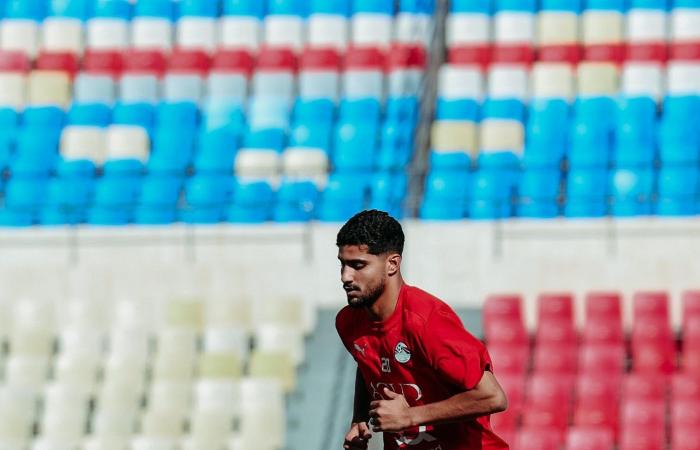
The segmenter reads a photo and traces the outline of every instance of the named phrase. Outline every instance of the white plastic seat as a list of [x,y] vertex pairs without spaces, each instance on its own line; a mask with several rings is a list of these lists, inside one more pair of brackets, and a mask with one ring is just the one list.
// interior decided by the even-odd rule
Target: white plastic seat
[[401,43],[422,45],[427,48],[430,44],[433,32],[432,17],[427,14],[418,14],[401,12],[397,14],[394,25],[394,41]]
[[34,105],[54,105],[62,107],[66,107],[72,99],[71,80],[67,72],[37,70],[30,73],[28,80],[28,103]]
[[517,154],[521,154],[524,146],[524,126],[518,121],[494,119],[483,120],[480,129],[480,149],[482,152],[501,151],[511,151]]
[[157,353],[164,353],[175,354],[179,353],[184,357],[194,356],[197,350],[197,330],[193,328],[167,328],[162,330],[158,333],[157,342]]
[[43,436],[34,440],[30,446],[30,450],[75,450],[77,447],[77,441],[57,441],[52,438]]
[[248,378],[241,381],[241,406],[242,410],[240,428],[240,433],[244,436],[257,436],[259,445],[274,448],[282,445],[285,431],[284,416],[284,397],[282,387],[275,379],[264,379]]
[[84,440],[82,446],[82,450],[128,450],[128,438],[113,438],[107,437],[93,436]]
[[296,297],[276,297],[274,298],[269,298],[255,302],[253,308],[254,321],[256,325],[279,325],[283,327],[290,327],[301,331],[305,333],[312,330],[314,323],[313,313],[315,309],[309,302],[302,298]]
[[122,355],[112,354],[105,360],[104,374],[105,382],[114,383],[115,387],[123,384],[127,384],[131,385],[134,391],[139,393],[143,391],[145,384],[146,368],[146,364],[144,360],[128,355]]
[[388,80],[388,93],[389,97],[395,97],[420,96],[420,90],[423,77],[423,71],[420,69],[409,68],[407,69],[393,70],[389,73]]
[[39,395],[32,390],[13,386],[5,385],[0,388],[0,417],[5,413],[11,413],[18,420],[25,417],[27,422],[31,423],[34,419],[37,413],[38,407],[38,401]]
[[14,388],[23,388],[32,392],[38,392],[43,386],[48,377],[49,367],[49,359],[45,356],[13,356],[8,358],[5,364],[5,381],[6,385]]
[[41,38],[41,49],[50,52],[67,52],[75,54],[81,54],[84,46],[83,25],[80,20],[57,17],[49,17],[43,20]]
[[345,17],[340,15],[320,14],[311,14],[307,21],[307,41],[310,47],[331,47],[341,51],[347,48],[348,44],[348,30],[349,26],[348,21]]
[[119,83],[119,87],[120,99],[125,103],[142,103],[140,102],[155,104],[160,100],[160,81],[155,75],[139,74],[134,73],[132,74],[128,73],[123,75]]
[[204,17],[191,17],[187,16],[179,19],[176,26],[176,40],[178,48],[201,50],[209,52],[213,52],[217,47],[218,43],[218,23],[214,18]]
[[218,413],[218,411],[194,411],[190,419],[191,426],[190,433],[194,438],[198,438],[202,441],[208,441],[212,443],[219,443],[223,444],[229,436],[233,428],[233,421],[229,418]]
[[522,101],[527,101],[529,92],[529,75],[528,71],[524,66],[503,64],[495,64],[491,66],[488,75],[488,94],[490,98],[497,99],[518,99]]
[[697,42],[700,38],[700,10],[693,8],[674,8],[671,13],[670,28],[671,40],[674,42]]
[[105,75],[100,75],[85,73],[79,73],[74,80],[74,101],[80,103],[102,103],[110,105],[114,103],[116,96],[116,83],[112,77]]
[[[181,450],[228,450],[226,439],[218,439],[208,436],[189,436],[181,440],[180,445]],[[220,418],[216,418],[218,421]]]
[[59,411],[52,410],[50,411],[45,411],[42,417],[41,424],[42,436],[53,442],[62,442],[77,443],[84,437],[87,427],[87,410],[79,412],[77,411],[73,412]]
[[355,13],[351,19],[352,35],[352,42],[355,47],[369,46],[386,48],[390,45],[393,35],[393,17],[386,14],[364,13]]
[[[176,344],[186,345],[189,353],[191,345],[195,343],[196,337],[193,333],[201,330],[204,318],[204,303],[199,299],[194,299],[187,298],[168,300],[161,305],[161,329],[165,330],[159,337],[163,340],[167,340],[174,339]],[[170,342],[165,342],[159,341],[159,350],[168,346]],[[175,351],[175,347],[169,347],[171,351]]]
[[329,165],[328,157],[324,149],[300,147],[290,147],[285,150],[282,156],[283,175],[294,178],[311,179],[323,178],[328,175]]
[[158,380],[165,381],[169,381],[188,382],[194,377],[194,355],[190,355],[182,357],[176,353],[159,352],[156,356],[153,368],[153,377]]
[[536,63],[532,72],[532,96],[535,98],[562,98],[570,100],[574,97],[574,75],[573,70],[570,65],[561,63]]
[[342,76],[343,81],[342,90],[343,97],[346,99],[356,99],[369,98],[382,99],[384,96],[384,74],[382,70],[373,70],[351,69],[345,71]]
[[431,148],[437,152],[446,152],[463,151],[473,156],[477,153],[478,149],[477,141],[478,139],[478,128],[474,122],[464,121],[452,121],[438,120],[433,123],[431,131]]
[[579,64],[577,76],[578,82],[578,92],[579,96],[613,96],[617,94],[619,89],[619,73],[617,68],[613,63],[595,62],[583,62]]
[[668,95],[700,95],[700,63],[688,61],[670,61],[667,70],[667,75]]
[[142,416],[141,429],[144,435],[148,436],[172,439],[177,439],[184,433],[185,417],[183,413],[171,409],[159,410],[149,410]]
[[142,392],[142,388],[128,382],[129,380],[115,381],[108,379],[102,383],[99,389],[96,400],[96,411],[108,414],[123,416],[124,417],[133,415],[135,417],[140,408]]
[[214,327],[228,327],[230,326],[239,327],[249,331],[252,323],[252,315],[250,302],[238,299],[228,301],[219,299],[207,302],[205,310],[205,321],[207,328]]
[[243,177],[273,177],[279,175],[280,167],[280,159],[278,154],[275,150],[255,149],[249,149],[243,148],[237,153],[234,165],[235,169],[235,175]]
[[8,72],[0,72],[0,84],[3,88],[0,92],[0,107],[10,107],[16,109],[22,109],[26,102],[27,77],[22,73]]
[[90,392],[82,383],[78,382],[63,383],[57,381],[48,384],[45,388],[43,403],[43,410],[44,414],[54,414],[59,417],[62,414],[79,416],[81,418],[87,418],[90,398]]
[[241,392],[240,382],[226,379],[203,379],[197,381],[194,387],[194,411],[217,411],[220,415],[231,418],[240,416]]
[[561,45],[574,44],[579,41],[578,30],[579,32],[579,16],[571,12],[557,11],[542,11],[538,14],[537,23],[537,42],[539,46],[554,45]]
[[94,436],[105,438],[114,438],[127,439],[135,432],[137,422],[136,415],[130,410],[111,410],[98,410],[93,413],[91,417],[91,429]]
[[203,348],[204,352],[217,353],[235,353],[245,360],[250,352],[250,336],[247,330],[244,328],[232,326],[226,327],[207,327],[204,333],[203,340]]
[[86,44],[87,48],[95,50],[120,50],[125,49],[129,46],[130,34],[129,22],[123,19],[113,18],[96,17],[88,20],[86,23]]
[[170,410],[184,414],[190,409],[192,402],[192,385],[188,382],[166,381],[157,380],[153,383],[150,390],[148,404],[150,409],[157,410]]
[[137,126],[117,125],[112,125],[107,129],[106,148],[106,159],[138,159],[145,163],[148,159],[150,151],[150,144],[148,135],[145,129]]
[[484,82],[484,75],[480,69],[473,67],[463,67],[447,64],[442,66],[439,73],[438,90],[438,96],[449,100],[456,99],[473,99],[480,102],[483,98],[485,89]]
[[0,49],[6,51],[18,51],[23,53],[33,59],[37,54],[39,42],[39,24],[33,20],[19,19],[7,19],[2,21],[2,26],[0,26]]
[[231,73],[212,71],[209,75],[206,81],[206,96],[211,100],[227,99],[236,103],[243,104],[247,97],[248,93],[248,79],[244,74]]
[[28,417],[22,414],[18,414],[14,411],[10,410],[2,410],[0,413],[0,440],[8,442],[18,442],[24,444],[20,447],[25,450],[26,446],[25,443],[31,439],[33,432],[34,417]]
[[99,360],[93,355],[86,354],[82,355],[78,354],[67,354],[65,355],[60,355],[56,360],[54,368],[54,378],[57,382],[64,383],[80,383],[88,392],[93,392],[97,383],[99,368]]
[[172,30],[173,26],[170,20],[162,18],[148,17],[134,17],[131,22],[131,44],[134,48],[141,49],[154,49],[166,51],[172,49]]
[[622,75],[621,90],[624,95],[629,96],[647,96],[660,100],[664,93],[664,87],[663,70],[660,64],[650,63],[646,63],[628,62],[623,68]]
[[490,38],[491,18],[486,14],[470,13],[452,13],[447,16],[446,23],[446,46],[449,48],[457,46],[483,45],[490,42]]
[[626,41],[634,43],[657,42],[666,42],[668,39],[667,26],[667,16],[666,12],[662,10],[644,9],[630,9],[626,15]]
[[253,75],[252,86],[252,91],[253,95],[258,96],[270,97],[291,103],[296,92],[295,81],[295,76],[292,72],[274,71],[258,71]]
[[264,21],[264,42],[267,47],[278,47],[289,48],[299,52],[303,48],[305,31],[304,22],[301,16],[271,14],[266,17]]
[[337,101],[339,93],[340,77],[339,72],[331,70],[326,71],[316,70],[306,70],[299,73],[299,97],[303,99],[321,99],[325,98]]
[[54,342],[52,333],[48,330],[40,327],[22,327],[15,325],[9,337],[9,341],[12,355],[17,356],[48,356],[53,350],[53,346]]
[[165,438],[153,436],[137,436],[132,439],[129,446],[129,450],[178,450],[176,439],[170,438]]
[[152,331],[155,327],[155,307],[154,302],[144,301],[146,300],[139,301],[131,299],[120,299],[115,302],[111,317],[111,322],[114,330],[129,330],[145,332]]
[[192,74],[170,73],[165,76],[163,82],[163,100],[171,102],[189,102],[200,103],[204,96],[204,82],[200,76]]
[[494,24],[494,41],[498,44],[530,44],[534,42],[535,32],[535,17],[532,13],[522,12],[502,11],[496,13],[493,18]]
[[78,159],[87,159],[99,165],[103,162],[105,150],[105,133],[103,129],[99,127],[81,126],[68,126],[63,129],[60,145],[60,152],[63,158],[67,160]]
[[622,14],[618,12],[612,11],[588,10],[583,13],[581,18],[582,36],[583,45],[616,44],[622,42],[624,38],[624,22]]
[[255,328],[255,334],[256,350],[267,351],[277,351],[288,354],[295,365],[301,364],[304,359],[304,343],[302,330],[295,326],[275,324],[262,324]]
[[260,48],[262,24],[259,19],[252,17],[223,16],[220,20],[220,48],[241,48],[256,51]]

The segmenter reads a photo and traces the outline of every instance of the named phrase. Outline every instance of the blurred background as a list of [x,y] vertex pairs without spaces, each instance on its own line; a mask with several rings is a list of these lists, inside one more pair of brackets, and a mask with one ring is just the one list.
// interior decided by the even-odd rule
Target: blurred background
[[334,237],[345,219],[366,208],[384,209],[402,221],[408,239],[402,267],[408,282],[441,297],[456,309],[471,332],[487,342],[498,378],[510,396],[510,410],[492,417],[493,427],[517,450],[700,450],[700,242],[698,180],[700,157],[700,1],[685,0],[0,0],[0,450],[324,450],[340,448],[351,417],[355,366],[335,335],[334,316],[344,304]]

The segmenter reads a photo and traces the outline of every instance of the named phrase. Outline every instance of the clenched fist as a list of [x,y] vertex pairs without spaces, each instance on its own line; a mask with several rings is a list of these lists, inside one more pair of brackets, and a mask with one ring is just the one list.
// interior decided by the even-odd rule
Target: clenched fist
[[372,431],[380,432],[400,432],[412,426],[412,419],[410,413],[410,407],[403,395],[394,392],[384,387],[384,396],[389,400],[375,400],[370,403],[370,423],[372,426]]
[[344,449],[368,449],[368,442],[371,437],[371,432],[366,422],[357,422],[352,424],[348,432],[345,437],[344,446],[343,444]]

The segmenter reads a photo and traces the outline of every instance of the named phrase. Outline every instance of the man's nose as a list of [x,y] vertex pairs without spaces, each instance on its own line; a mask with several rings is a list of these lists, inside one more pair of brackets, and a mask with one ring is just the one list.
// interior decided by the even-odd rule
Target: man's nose
[[352,277],[353,272],[351,268],[349,267],[344,267],[341,271],[341,280],[344,284],[347,283],[351,283],[353,280],[353,275]]

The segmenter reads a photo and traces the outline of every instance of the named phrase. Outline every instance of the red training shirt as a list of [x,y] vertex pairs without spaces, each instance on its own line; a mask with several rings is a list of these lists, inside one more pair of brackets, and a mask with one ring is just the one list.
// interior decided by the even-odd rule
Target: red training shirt
[[[400,291],[395,310],[389,318],[380,322],[370,321],[364,309],[344,308],[336,316],[336,327],[342,341],[357,363],[372,400],[382,400],[385,387],[404,396],[411,407],[438,402],[461,392],[475,388],[481,379],[485,370],[491,370],[490,357],[484,345],[464,328],[459,318],[447,304],[418,288],[404,285]],[[384,446],[386,450],[403,448],[414,450],[494,450],[509,449],[508,445],[491,430],[489,415],[474,420],[431,426],[423,426],[400,433],[384,433]]]

